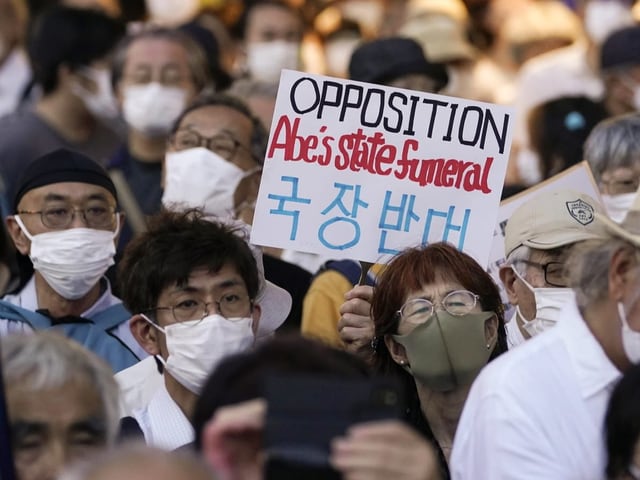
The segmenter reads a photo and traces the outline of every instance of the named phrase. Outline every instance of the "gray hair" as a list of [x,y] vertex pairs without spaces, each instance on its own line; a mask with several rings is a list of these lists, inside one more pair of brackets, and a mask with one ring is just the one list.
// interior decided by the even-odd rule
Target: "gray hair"
[[584,158],[589,164],[597,181],[601,180],[604,171],[624,167],[633,167],[640,162],[640,113],[633,113],[618,116],[602,121],[594,127],[584,144]]
[[532,249],[529,247],[524,245],[520,245],[510,252],[506,259],[506,265],[509,265],[516,269],[519,274],[524,277],[526,272],[526,268],[518,265],[523,265],[522,261],[529,261],[531,257]]
[[122,78],[129,48],[132,44],[140,40],[147,39],[158,39],[167,41],[181,46],[186,53],[187,61],[196,92],[206,91],[214,89],[213,81],[211,75],[207,58],[201,46],[187,34],[181,31],[172,29],[154,27],[137,33],[127,35],[117,46],[112,60],[111,69],[111,81],[114,91]]
[[102,402],[108,444],[114,444],[119,424],[118,398],[119,390],[111,369],[104,361],[77,343],[55,332],[39,331],[26,334],[13,334],[0,338],[2,354],[2,372],[8,389],[13,384],[20,384],[27,387],[35,393],[41,390],[61,387],[74,380],[81,379],[96,390]]
[[616,237],[610,237],[605,239],[589,240],[582,242],[574,248],[569,259],[570,285],[575,290],[577,303],[580,309],[585,309],[594,304],[605,300],[608,296],[609,285],[608,280],[608,274],[611,260],[615,253],[622,249],[635,249],[632,245],[624,240]]

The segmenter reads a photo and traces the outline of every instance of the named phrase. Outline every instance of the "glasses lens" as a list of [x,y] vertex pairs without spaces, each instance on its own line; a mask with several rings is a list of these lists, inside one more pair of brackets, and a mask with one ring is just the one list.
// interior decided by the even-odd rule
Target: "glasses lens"
[[214,152],[226,159],[230,159],[235,151],[236,146],[236,142],[233,138],[228,136],[222,135],[210,139],[210,144],[209,148]]
[[110,207],[106,206],[92,206],[85,209],[84,212],[85,218],[88,226],[92,228],[105,228],[111,226],[113,222],[115,213]]
[[464,315],[470,312],[475,307],[477,298],[476,295],[471,292],[464,290],[460,290],[458,291],[454,291],[448,294],[443,300],[443,308],[452,315]]
[[74,211],[70,208],[64,207],[57,207],[55,208],[49,208],[42,211],[42,220],[44,225],[50,228],[65,228],[71,223],[71,219]]
[[409,323],[416,324],[424,323],[433,313],[433,303],[425,299],[413,299],[403,305],[400,311],[401,317]]
[[229,293],[222,296],[218,301],[221,315],[227,319],[234,318],[239,318],[246,317],[250,311],[250,301],[248,296],[236,293]]
[[557,262],[551,262],[546,265],[545,278],[547,283],[553,286],[562,287],[566,287],[568,284],[565,271],[564,264]]
[[203,318],[205,311],[205,307],[204,303],[194,300],[183,300],[174,306],[173,309],[174,318],[179,322],[184,322],[194,320],[200,320]]
[[188,130],[181,130],[175,133],[174,140],[174,147],[179,150],[184,150],[201,146],[201,139],[199,135],[195,132]]

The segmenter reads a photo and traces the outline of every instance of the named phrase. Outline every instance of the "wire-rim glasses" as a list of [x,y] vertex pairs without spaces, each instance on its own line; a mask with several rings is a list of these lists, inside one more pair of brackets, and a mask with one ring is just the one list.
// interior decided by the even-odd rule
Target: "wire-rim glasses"
[[193,299],[189,299],[183,300],[172,306],[158,307],[149,310],[170,310],[176,322],[186,322],[197,321],[193,324],[197,324],[209,315],[213,313],[209,306],[215,304],[216,312],[226,319],[232,321],[247,317],[251,312],[253,305],[252,299],[247,295],[243,295],[232,293],[227,293],[220,297],[217,301],[209,302]]
[[402,319],[414,324],[424,323],[428,318],[432,316],[438,304],[448,313],[455,316],[462,316],[471,312],[475,307],[480,296],[467,290],[454,290],[445,295],[441,302],[435,303],[430,300],[423,298],[417,298],[407,301],[396,313]]

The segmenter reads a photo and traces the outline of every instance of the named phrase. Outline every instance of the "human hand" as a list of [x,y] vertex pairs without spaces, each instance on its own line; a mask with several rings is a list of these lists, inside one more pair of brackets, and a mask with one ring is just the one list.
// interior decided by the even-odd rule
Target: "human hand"
[[436,480],[440,478],[437,458],[430,444],[409,426],[398,420],[385,420],[358,424],[350,428],[344,437],[335,438],[332,443],[330,460],[333,467],[342,473],[344,480]]
[[233,405],[219,408],[210,421],[206,425],[202,435],[203,455],[209,464],[225,479],[260,479],[262,474],[262,436],[265,423],[267,404],[261,398]]
[[370,316],[370,311],[373,294],[373,287],[369,286],[357,286],[345,294],[345,303],[342,304],[339,311],[341,316],[338,325],[338,329],[339,335],[347,350],[356,354],[364,348],[369,346],[371,341],[374,336],[374,323]]

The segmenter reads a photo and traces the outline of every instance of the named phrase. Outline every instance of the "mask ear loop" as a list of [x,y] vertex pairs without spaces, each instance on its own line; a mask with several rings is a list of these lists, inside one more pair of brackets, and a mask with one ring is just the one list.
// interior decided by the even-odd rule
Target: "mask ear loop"
[[14,217],[16,222],[25,236],[31,241],[33,241],[33,236],[29,233],[18,214],[14,215]]
[[[517,270],[514,265],[510,265],[512,270],[518,279],[520,279],[534,296],[535,300],[535,290],[524,278]],[[534,320],[535,318],[530,320],[526,319],[522,313],[519,305],[516,305],[516,315],[520,317],[523,323],[523,326],[525,326]]]
[[[153,357],[156,363],[157,368],[159,373],[162,375],[166,367],[166,362],[161,356],[156,354]],[[165,329],[161,327],[156,323],[147,317],[144,313],[140,313],[140,316],[152,327],[166,335]]]

